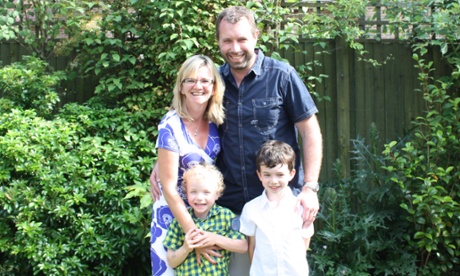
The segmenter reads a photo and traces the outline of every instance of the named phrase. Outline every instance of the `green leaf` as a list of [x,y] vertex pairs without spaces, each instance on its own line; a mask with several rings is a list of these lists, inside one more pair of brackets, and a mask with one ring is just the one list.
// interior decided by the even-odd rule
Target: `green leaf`
[[120,60],[120,58],[119,54],[115,53],[113,54],[112,55],[112,59],[117,62],[121,61]]

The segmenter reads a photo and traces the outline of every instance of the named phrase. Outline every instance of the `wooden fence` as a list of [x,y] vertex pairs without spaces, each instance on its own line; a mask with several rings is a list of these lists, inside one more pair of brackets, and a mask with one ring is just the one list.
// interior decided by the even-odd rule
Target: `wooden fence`
[[[380,134],[380,145],[405,136],[414,126],[410,123],[418,116],[423,115],[425,108],[425,103],[419,90],[418,72],[413,61],[410,45],[394,41],[386,43],[378,42],[364,42],[364,47],[369,52],[368,57],[381,61],[386,60],[384,64],[375,67],[370,63],[359,59],[356,53],[345,45],[344,41],[338,39],[327,43],[326,53],[315,55],[320,49],[316,49],[312,42],[304,41],[300,48],[311,54],[307,56],[286,51],[282,54],[294,67],[313,60],[319,61],[322,66],[314,66],[312,76],[323,74],[329,76],[320,83],[316,83],[314,90],[322,96],[327,96],[332,100],[317,102],[319,112],[318,116],[324,140],[324,156],[321,179],[330,180],[333,175],[333,164],[336,160],[340,160],[343,166],[343,177],[348,177],[353,166],[350,152],[352,148],[351,139],[364,138],[369,142],[368,137],[371,126],[374,122]],[[433,60],[439,75],[445,74],[447,67],[441,62],[441,58],[432,52],[426,60]]]
[[[331,101],[316,102],[320,111],[318,115],[324,140],[324,155],[321,176],[322,181],[331,180],[335,175],[333,169],[335,160],[340,160],[342,166],[342,177],[349,177],[354,166],[351,154],[353,139],[364,138],[369,142],[368,134],[373,123],[379,132],[380,146],[387,142],[401,138],[408,134],[414,126],[410,123],[417,117],[424,114],[425,102],[419,89],[418,72],[412,57],[411,45],[406,40],[412,36],[412,28],[391,32],[388,27],[390,23],[386,16],[386,7],[380,4],[379,0],[369,2],[364,16],[357,21],[359,28],[366,31],[366,36],[359,40],[369,54],[365,56],[383,64],[374,67],[370,62],[362,61],[356,52],[349,48],[343,39],[326,40],[327,49],[322,49],[309,40],[303,40],[297,48],[299,51],[286,50],[281,54],[295,67],[316,60],[323,66],[314,66],[311,74],[316,77],[323,73],[329,77],[316,85],[314,90],[322,96],[329,96]],[[294,1],[284,0],[282,6],[291,8],[291,14],[301,14],[305,12],[312,12],[327,15],[329,10],[324,5],[331,4],[334,0],[314,0]],[[450,75],[448,67],[443,62],[438,50],[429,52],[425,59],[433,62],[436,76]],[[427,7],[427,15],[434,12]],[[299,54],[307,50],[307,55]],[[316,55],[317,51],[323,54]]]
[[[61,106],[69,102],[75,102],[82,103],[84,102],[94,95],[95,82],[90,78],[84,78],[78,77],[65,82],[63,86],[67,88],[65,92],[61,93],[61,101],[60,106]],[[0,41],[0,66],[4,66],[21,61],[23,56],[32,54],[26,47],[21,46],[18,42],[12,41],[6,41],[8,42]],[[53,56],[48,59],[48,64],[56,70],[63,70],[69,66],[72,60],[72,57],[66,56],[61,56],[59,57]],[[1,97],[1,90],[0,95]]]
[[[370,62],[361,61],[355,52],[348,47],[343,40],[339,39],[326,41],[326,49],[317,48],[310,40],[303,40],[296,48],[302,51],[298,52],[286,50],[280,54],[294,66],[299,66],[315,60],[319,62],[322,66],[314,66],[311,75],[316,76],[323,74],[329,76],[320,83],[316,83],[315,91],[322,96],[329,96],[331,101],[316,102],[319,108],[319,119],[324,140],[324,156],[321,177],[321,181],[328,181],[334,177],[333,164],[336,160],[340,160],[343,166],[343,177],[348,177],[353,167],[350,151],[352,150],[351,140],[359,137],[366,138],[373,122],[380,133],[380,144],[402,137],[412,128],[411,122],[418,116],[423,115],[424,109],[424,103],[421,93],[416,91],[419,87],[410,45],[393,36],[386,40],[383,34],[377,32],[377,38],[362,41],[368,57],[385,63],[380,66],[373,66]],[[62,103],[74,101],[82,102],[88,99],[93,93],[92,89],[93,85],[88,85],[88,80],[79,79],[72,84],[78,92],[72,95],[65,95]],[[10,43],[2,43],[0,47],[0,56],[3,66],[19,60],[22,55],[26,53],[17,45]],[[375,26],[378,31],[385,22],[380,15],[380,7],[376,5],[373,9],[375,22],[365,17],[362,21],[362,27]],[[433,61],[437,74],[442,75],[448,71],[447,67],[441,63],[441,56],[436,55],[437,51],[433,51],[424,59]],[[64,68],[70,60],[57,58],[50,61],[51,65],[58,69]],[[312,7],[317,7],[319,2],[329,1],[315,1]],[[299,54],[305,50],[308,54]],[[322,52],[318,56],[315,52]],[[375,11],[379,13],[376,17]]]

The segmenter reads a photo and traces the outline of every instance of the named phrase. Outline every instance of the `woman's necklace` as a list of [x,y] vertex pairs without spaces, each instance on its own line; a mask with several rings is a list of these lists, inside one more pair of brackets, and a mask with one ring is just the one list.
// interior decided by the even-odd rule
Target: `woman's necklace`
[[200,128],[202,120],[200,120],[196,129],[195,130],[193,135],[195,136],[193,137],[197,137],[199,128]]

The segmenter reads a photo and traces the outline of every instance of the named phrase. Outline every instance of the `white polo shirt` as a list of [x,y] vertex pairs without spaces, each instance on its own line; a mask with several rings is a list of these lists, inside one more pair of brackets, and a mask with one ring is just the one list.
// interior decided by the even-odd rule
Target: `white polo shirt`
[[306,250],[303,238],[308,238],[312,236],[314,232],[313,224],[307,229],[302,229],[303,221],[301,217],[301,212],[295,212],[296,197],[290,192],[285,195],[277,207],[273,206],[267,198],[264,190],[261,196],[257,197],[245,204],[240,219],[240,231],[246,235],[251,236],[255,236],[256,240],[255,250],[250,270],[250,275],[260,276],[261,275],[267,276],[271,275],[278,276],[284,275],[289,276],[308,276],[309,272],[308,263],[306,257]]

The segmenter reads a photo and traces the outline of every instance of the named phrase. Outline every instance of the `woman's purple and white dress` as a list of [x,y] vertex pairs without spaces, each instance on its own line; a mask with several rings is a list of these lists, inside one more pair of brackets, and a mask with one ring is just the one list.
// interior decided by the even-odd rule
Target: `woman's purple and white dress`
[[[201,149],[191,138],[187,131],[183,122],[174,110],[170,110],[162,119],[159,125],[159,131],[157,143],[157,148],[161,148],[173,151],[179,153],[179,160],[178,191],[185,203],[185,197],[180,186],[184,171],[194,165],[202,162],[213,163],[220,151],[220,141],[217,126],[213,123],[209,123],[209,134],[207,144],[205,149]],[[160,199],[154,202],[152,215],[150,249],[152,272],[154,276],[174,275],[174,270],[167,265],[167,257],[165,248],[163,245],[166,233],[173,218],[173,214],[169,208],[163,195]]]

